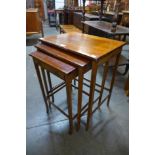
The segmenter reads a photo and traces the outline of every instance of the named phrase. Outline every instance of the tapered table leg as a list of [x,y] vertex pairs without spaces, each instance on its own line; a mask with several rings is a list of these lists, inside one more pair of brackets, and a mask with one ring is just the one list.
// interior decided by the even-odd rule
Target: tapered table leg
[[104,68],[103,76],[102,81],[100,93],[99,95],[98,108],[100,108],[102,97],[105,84],[105,82],[107,77],[108,71],[108,66],[109,68],[108,64],[110,63],[106,62]]
[[80,128],[81,116],[81,112],[82,100],[82,96],[83,82],[83,73],[81,68],[79,68],[79,74],[78,72],[79,77],[78,88],[78,110],[77,115],[78,113],[77,119],[78,125],[77,126],[77,130],[81,129]]
[[[51,76],[50,78],[50,74],[47,70],[47,75],[49,86],[50,90],[52,90],[53,86],[52,88]],[[52,94],[52,102],[54,102],[54,94]]]
[[121,53],[119,53],[116,57],[115,65],[114,66],[112,74],[112,78],[110,86],[109,95],[107,102],[107,106],[109,106],[111,96],[114,83],[115,79],[115,77],[117,69],[120,56]]
[[49,113],[48,103],[47,102],[45,92],[43,83],[42,78],[40,73],[38,64],[34,62],[34,64],[36,71],[38,79],[42,93],[45,104],[46,108],[46,112]]
[[98,66],[96,62],[92,62],[92,70],[91,77],[90,90],[88,108],[88,114],[87,119],[86,130],[88,130],[89,129],[90,121],[92,114],[92,108],[94,96],[95,86],[96,79],[97,71]]
[[46,70],[45,69],[41,67],[41,70],[43,82],[45,87],[44,86],[45,90],[45,92],[47,103],[48,101],[48,105],[50,108],[50,102],[51,102],[49,97],[47,97],[48,93],[48,87],[45,73]]
[[69,134],[72,134],[73,132],[73,123],[72,108],[72,84],[71,86],[72,80],[68,78],[66,78],[66,85],[67,99],[68,108],[69,120],[69,126],[70,126],[69,130]]

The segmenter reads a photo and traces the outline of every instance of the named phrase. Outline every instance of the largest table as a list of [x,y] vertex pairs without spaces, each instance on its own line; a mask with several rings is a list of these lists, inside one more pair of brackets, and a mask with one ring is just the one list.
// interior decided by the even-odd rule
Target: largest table
[[[109,90],[109,93],[107,101],[107,105],[109,105],[109,103],[111,95],[115,77],[115,75],[119,59],[120,53],[122,49],[122,46],[126,44],[124,43],[126,42],[113,40],[111,39],[103,38],[95,36],[84,34],[74,32],[70,33],[62,34],[54,36],[49,36],[44,38],[40,38],[41,42],[48,44],[52,47],[60,49],[64,49],[62,50],[69,55],[71,54],[75,54],[81,57],[88,59],[91,63],[91,67],[92,71],[91,74],[89,98],[87,123],[86,127],[86,131],[89,128],[91,116],[92,116],[92,108],[94,97],[95,86],[96,80],[97,70],[99,65],[105,63],[106,68],[108,67],[108,62],[111,57],[116,56],[116,60],[114,68],[111,82]],[[104,87],[104,85],[107,73],[107,69],[105,69],[104,70],[104,77],[102,81],[102,86],[100,91],[100,95],[99,104],[100,105],[101,100]],[[78,77],[83,76],[82,74],[80,75],[79,73]]]

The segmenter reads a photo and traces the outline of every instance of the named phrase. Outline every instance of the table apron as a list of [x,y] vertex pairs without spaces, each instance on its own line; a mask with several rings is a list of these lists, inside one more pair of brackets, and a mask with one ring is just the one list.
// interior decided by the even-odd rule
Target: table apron
[[107,55],[102,58],[101,57],[97,63],[99,64],[97,65],[103,64],[108,61],[108,60],[114,56],[118,55],[122,50],[122,47],[121,47],[117,49]]

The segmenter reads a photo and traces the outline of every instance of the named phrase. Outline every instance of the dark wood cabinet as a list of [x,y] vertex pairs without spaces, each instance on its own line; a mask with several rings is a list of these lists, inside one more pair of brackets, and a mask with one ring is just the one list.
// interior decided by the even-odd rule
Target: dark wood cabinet
[[26,34],[29,35],[40,33],[42,33],[42,37],[44,35],[43,32],[43,30],[41,18],[40,18],[38,9],[32,8],[28,9],[26,11]]
[[82,12],[82,10],[77,10],[79,9],[75,10],[77,9],[64,9],[64,24],[73,24],[73,20],[74,12]]

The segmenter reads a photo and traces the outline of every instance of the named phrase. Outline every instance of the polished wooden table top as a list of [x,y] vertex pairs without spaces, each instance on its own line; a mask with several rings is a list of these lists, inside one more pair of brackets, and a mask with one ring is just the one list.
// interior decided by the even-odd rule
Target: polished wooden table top
[[27,11],[25,12],[38,12],[38,8],[29,8],[25,10]]
[[[112,16],[116,13],[113,11],[106,11],[105,14],[108,15],[112,15]],[[92,13],[96,14],[100,13],[97,11],[92,11]],[[122,15],[124,13],[120,12],[119,11],[118,15]]]
[[74,71],[76,68],[74,68],[74,67],[59,60],[54,58],[55,57],[48,56],[48,55],[38,51],[36,51],[30,54],[30,55],[36,59],[49,66],[51,66],[49,67],[54,69],[52,70],[59,71],[63,71],[64,74],[68,74]]
[[126,44],[126,43],[122,41],[118,41],[110,39],[99,37],[91,35],[84,34],[80,33],[72,32],[73,33],[60,34],[60,35],[44,37],[45,38],[40,38],[41,41],[52,45],[59,48],[67,50],[65,51],[67,52],[71,52],[78,55],[88,58],[92,60],[97,60],[109,54],[115,50],[121,47]]
[[[116,13],[112,11],[106,11],[105,14],[110,15],[114,15]],[[118,15],[122,15],[122,12],[119,12]]]
[[120,34],[124,35],[128,35],[129,33],[129,28],[118,25],[117,24],[116,32],[111,32],[112,27],[112,23],[107,22],[103,21],[85,21],[83,22],[84,24],[97,29],[109,34],[114,35],[120,35],[118,34],[122,35]]
[[[98,20],[99,18],[99,16],[98,15],[88,14],[90,13],[85,13],[85,17],[89,19],[90,20]],[[76,12],[73,14],[79,14],[77,15],[83,16],[82,12]],[[107,17],[102,16],[102,19],[107,19]]]
[[79,67],[83,67],[86,66],[89,62],[88,60],[82,57],[80,57],[74,54],[69,54],[67,53],[63,50],[62,50],[55,48],[49,46],[44,44],[39,44],[35,46],[38,50],[45,52],[43,53],[47,53],[47,54],[62,60],[64,62],[70,63],[70,64],[75,66],[77,67],[81,66]]

